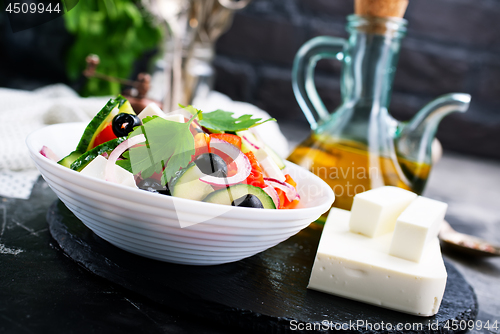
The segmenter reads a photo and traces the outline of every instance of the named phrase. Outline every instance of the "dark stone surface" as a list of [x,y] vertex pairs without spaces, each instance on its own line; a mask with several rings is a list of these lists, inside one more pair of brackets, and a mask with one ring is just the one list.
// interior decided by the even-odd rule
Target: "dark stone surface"
[[218,57],[214,62],[214,66],[217,72],[217,80],[215,84],[215,89],[221,91],[226,91],[228,95],[233,96],[233,99],[241,101],[246,101],[252,98],[251,94],[252,88],[255,84],[257,77],[253,67],[247,63],[240,61],[230,59],[226,57]]
[[467,153],[473,155],[480,155],[479,152],[487,154],[491,157],[500,159],[500,122],[492,122],[488,123],[469,121],[462,115],[452,115],[443,120],[439,127],[438,138],[445,147],[450,149]]
[[74,39],[65,31],[63,18],[59,17],[37,27],[13,33],[8,20],[4,12],[3,3],[0,2],[0,54],[0,87],[7,87],[23,89],[34,89],[46,85],[60,82],[67,83],[69,82],[65,72],[65,65],[64,60],[66,55],[66,51]]
[[467,77],[469,69],[467,62],[445,57],[447,55],[438,55],[405,46],[401,51],[393,88],[399,92],[410,92],[414,94],[440,95],[452,92],[465,92],[470,93],[467,89]]
[[307,40],[303,28],[295,24],[286,18],[276,17],[268,18],[260,16],[241,15],[232,23],[231,32],[226,34],[221,37],[217,48],[217,52],[225,55],[243,58],[255,62],[268,62],[291,65],[293,61],[295,54],[303,43]]
[[353,10],[352,8],[352,4],[347,5],[342,1],[320,0],[301,0],[297,2],[300,9],[306,13],[311,15],[322,16],[326,15],[331,16],[338,16],[343,17],[352,14]]
[[412,1],[408,8],[406,17],[411,23],[409,30],[411,34],[423,36],[432,40],[438,40],[445,44],[456,43],[477,47],[490,48],[498,48],[500,45],[500,22],[498,18],[500,15],[500,7],[498,1],[478,0],[421,0],[417,1]]
[[295,101],[291,85],[288,85],[291,79],[291,73],[286,70],[269,67],[267,68],[262,68],[260,74],[260,78],[258,87],[255,92],[256,96],[256,105],[270,113],[274,114],[278,121],[282,120],[301,121],[305,119]]
[[[196,316],[207,318],[228,326],[238,326],[256,333],[281,333],[294,332],[290,321],[295,320],[299,323],[320,323],[325,320],[340,324],[359,319],[372,323],[392,323],[395,328],[398,323],[421,323],[423,330],[414,333],[427,332],[429,322],[439,322],[439,329],[430,332],[451,333],[443,327],[448,319],[467,320],[476,318],[477,310],[477,301],[472,289],[452,265],[447,264],[448,278],[445,294],[438,314],[429,318],[417,317],[306,289],[322,228],[315,224],[279,245],[252,257],[233,263],[215,266],[188,266],[172,264],[147,259],[122,251],[101,239],[83,225],[60,201],[56,201],[49,209],[47,217],[51,234],[69,257],[96,274],[168,307]],[[405,331],[388,331],[360,330],[367,333],[372,332],[401,333]]]
[[31,333],[174,333],[185,334],[198,333],[203,334],[234,333],[234,331],[206,320],[193,319],[122,288],[89,272],[67,257],[50,235],[45,216],[49,206],[57,197],[40,177],[29,200],[25,200],[0,197],[0,333],[6,334]]
[[476,88],[477,95],[478,97],[487,101],[494,101],[497,105],[500,104],[499,98],[500,94],[500,58],[499,63],[489,66],[482,66],[478,71],[478,80],[479,82]]

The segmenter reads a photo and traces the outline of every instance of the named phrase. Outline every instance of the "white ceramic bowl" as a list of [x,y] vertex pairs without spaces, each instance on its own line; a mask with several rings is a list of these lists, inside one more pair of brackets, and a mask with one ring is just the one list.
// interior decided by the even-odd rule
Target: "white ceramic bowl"
[[65,156],[75,148],[86,124],[82,123],[66,123],[49,126],[36,131],[27,137],[27,143],[31,156],[44,179],[71,211],[89,228],[102,238],[121,249],[146,257],[169,262],[196,265],[212,265],[236,261],[254,255],[278,244],[306,227],[329,209],[334,200],[333,191],[318,177],[302,168],[287,162],[287,170],[298,184],[298,189],[301,199],[299,207],[291,210],[270,210],[235,207],[207,203],[155,194],[89,177],[64,167],[42,156],[39,152],[44,145],[50,148],[60,157]]

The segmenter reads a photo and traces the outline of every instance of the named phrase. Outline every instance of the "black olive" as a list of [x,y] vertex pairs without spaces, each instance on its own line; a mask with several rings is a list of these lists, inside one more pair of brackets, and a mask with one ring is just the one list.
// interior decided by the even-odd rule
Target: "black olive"
[[247,194],[235,200],[230,204],[233,206],[245,207],[256,208],[264,208],[262,203],[257,196],[256,196],[252,194]]
[[157,193],[165,195],[170,195],[170,192],[167,186],[163,186],[160,182],[153,178],[147,178],[139,182],[138,187],[140,189],[155,193]]
[[112,129],[114,134],[118,137],[122,137],[126,136],[133,131],[133,128],[137,126],[142,125],[142,123],[138,116],[130,114],[124,113],[120,113],[113,118],[112,125]]
[[227,166],[224,160],[219,156],[215,154],[211,153],[205,153],[198,156],[194,161],[198,168],[205,174],[212,175],[218,177],[226,177],[227,173]]

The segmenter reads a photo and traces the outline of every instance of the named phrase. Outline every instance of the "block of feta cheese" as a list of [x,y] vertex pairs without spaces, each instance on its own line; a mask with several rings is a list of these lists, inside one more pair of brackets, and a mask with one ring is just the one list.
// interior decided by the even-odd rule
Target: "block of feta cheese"
[[397,187],[385,186],[360,193],[355,195],[351,211],[352,213],[349,224],[351,233],[359,233],[369,237],[376,237],[394,230],[395,223],[397,218],[410,203],[418,197],[415,193]]
[[149,103],[138,115],[142,122],[142,120],[147,117],[158,116],[164,118],[166,115],[156,103]]
[[185,120],[183,115],[179,114],[168,114],[162,118],[164,118],[164,119],[180,123],[185,123]]
[[419,262],[421,259],[427,244],[437,238],[440,226],[444,218],[448,204],[420,196],[405,209],[397,219],[393,236],[391,243],[389,254],[395,256],[412,261]]
[[286,178],[285,176],[279,167],[269,154],[262,148],[255,151],[254,153],[260,164],[266,177],[275,179],[281,182],[285,182]]
[[422,316],[431,316],[437,313],[440,306],[446,285],[447,275],[441,253],[438,239],[434,238],[425,248],[420,262],[418,263],[389,255],[389,247],[394,233],[389,233],[373,238],[350,232],[349,228],[350,212],[343,210],[332,208],[324,227],[312,271],[308,288],[411,314]]
[[[107,159],[100,155],[99,155],[80,171],[80,173],[86,175],[104,180],[105,180],[105,170],[107,162]],[[121,167],[115,164],[116,171],[115,172],[117,183],[130,187],[137,188],[134,177],[134,175]]]
[[184,123],[185,120],[183,115],[179,114],[167,114],[162,111],[160,107],[155,103],[150,103],[139,113],[138,117],[142,120],[147,117],[158,116],[163,118],[167,120],[173,121],[181,123]]

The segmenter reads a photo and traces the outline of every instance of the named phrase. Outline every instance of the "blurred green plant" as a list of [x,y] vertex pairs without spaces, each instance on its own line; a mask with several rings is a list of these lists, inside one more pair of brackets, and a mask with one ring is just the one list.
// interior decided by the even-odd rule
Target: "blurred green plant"
[[[85,57],[91,53],[96,54],[100,57],[99,72],[116,77],[128,78],[131,73],[134,61],[141,57],[145,52],[153,49],[159,45],[163,35],[161,27],[153,22],[152,18],[143,10],[139,6],[138,1],[130,0],[85,0],[79,2],[77,6],[64,15],[66,29],[75,36],[75,40],[67,55],[66,64],[68,77],[72,80],[79,78],[86,66]],[[81,92],[81,96],[102,95],[117,95],[120,91],[120,85],[116,83],[103,81],[95,78],[90,78]]]

